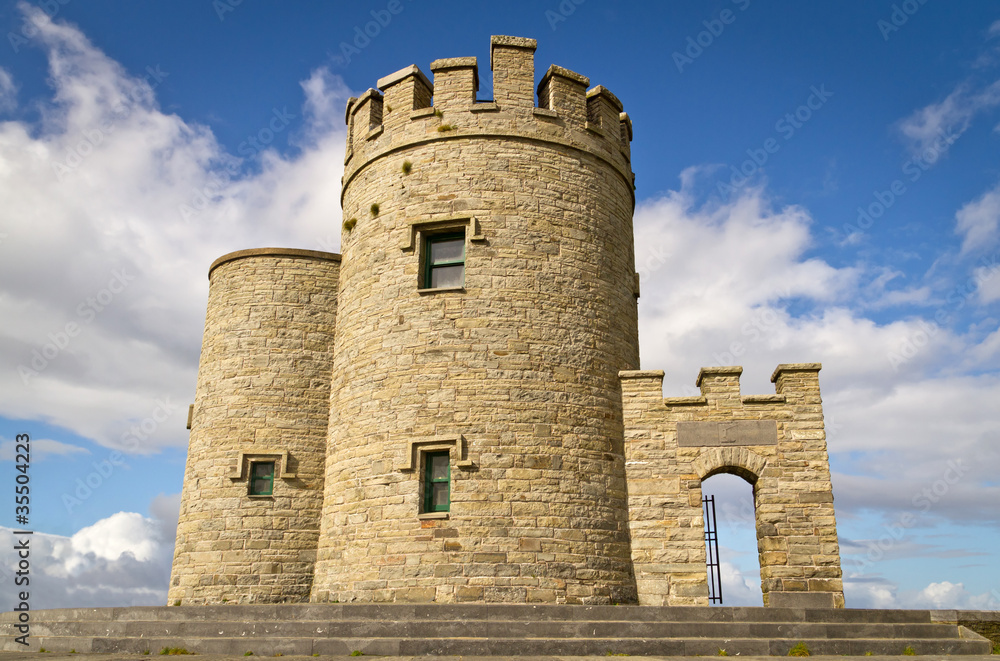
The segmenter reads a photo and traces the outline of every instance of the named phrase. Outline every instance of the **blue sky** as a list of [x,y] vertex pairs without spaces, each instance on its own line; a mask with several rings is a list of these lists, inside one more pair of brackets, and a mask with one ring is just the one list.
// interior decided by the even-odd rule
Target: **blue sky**
[[[175,0],[169,3],[49,1],[0,3],[0,363],[0,479],[14,481],[13,438],[24,431],[33,436],[31,528],[39,532],[37,607],[164,603],[187,439],[184,421],[194,393],[210,262],[227,251],[271,245],[339,251],[339,188],[344,146],[343,104],[394,70],[444,57],[478,56],[482,98],[490,98],[489,36],[505,34],[537,38],[536,78],[552,63],[580,72],[620,97],[635,126],[632,153],[637,185],[636,232],[642,366],[666,371],[665,395],[691,395],[699,366],[742,364],[745,394],[774,392],[767,378],[779,362],[820,362],[848,606],[1000,608],[1000,481],[1000,158],[1000,9],[991,1],[844,1],[835,4],[738,0],[619,3],[601,1],[297,3]],[[737,479],[719,475],[705,484],[719,499],[727,604],[760,604],[755,543],[747,515],[751,488]],[[0,519],[0,538],[14,526],[12,502]]]

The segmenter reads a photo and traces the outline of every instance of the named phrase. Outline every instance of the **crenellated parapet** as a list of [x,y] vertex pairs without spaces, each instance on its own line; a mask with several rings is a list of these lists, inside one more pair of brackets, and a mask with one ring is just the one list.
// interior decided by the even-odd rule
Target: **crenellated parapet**
[[630,165],[631,122],[620,100],[601,84],[589,89],[589,78],[553,64],[541,79],[535,98],[534,71],[535,39],[505,36],[492,36],[490,62],[494,89],[493,100],[477,100],[479,88],[478,66],[476,57],[460,57],[435,60],[430,66],[433,82],[414,64],[378,80],[378,87],[348,101],[346,116],[348,131],[344,187],[374,159],[427,142],[489,137],[550,142],[596,156],[609,162],[631,188],[634,180]]
[[707,604],[707,591],[701,484],[704,479],[723,472],[739,475],[754,486],[755,510],[746,514],[756,520],[764,604],[785,607],[842,607],[844,602],[831,482],[818,374],[821,368],[819,363],[780,364],[772,375],[776,394],[742,395],[740,387],[741,366],[702,368],[696,381],[700,396],[663,398],[661,371],[621,371],[630,528],[633,560],[640,603],[651,605]]

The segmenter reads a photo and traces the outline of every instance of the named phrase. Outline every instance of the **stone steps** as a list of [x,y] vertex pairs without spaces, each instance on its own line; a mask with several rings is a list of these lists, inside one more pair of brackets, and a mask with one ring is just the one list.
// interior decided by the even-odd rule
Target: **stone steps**
[[[900,655],[908,645],[918,654],[990,654],[991,642],[956,624],[934,621],[941,618],[932,611],[601,606],[328,604],[293,604],[48,610],[31,612],[31,650],[42,648],[58,652],[158,654],[163,647],[182,648],[201,654],[308,655],[348,655],[355,651],[370,655],[470,655],[493,656],[557,655],[716,655],[721,648],[731,655],[785,655],[797,642],[804,642],[814,655]],[[13,640],[14,612],[0,615],[4,651],[26,651]]]
[[[934,624],[869,624],[769,623],[584,621],[580,622],[546,621],[526,622],[517,620],[479,621],[448,620],[404,621],[303,621],[258,623],[246,622],[146,622],[142,621],[102,622],[99,628],[104,635],[128,638],[134,636],[257,638],[267,637],[300,638],[377,636],[388,629],[398,637],[415,638],[449,637],[459,631],[464,638],[583,638],[645,637],[668,638],[759,638],[763,637],[848,639],[887,636],[897,639],[959,638],[958,628]],[[35,636],[77,636],[81,628],[77,622],[36,623],[31,629]]]

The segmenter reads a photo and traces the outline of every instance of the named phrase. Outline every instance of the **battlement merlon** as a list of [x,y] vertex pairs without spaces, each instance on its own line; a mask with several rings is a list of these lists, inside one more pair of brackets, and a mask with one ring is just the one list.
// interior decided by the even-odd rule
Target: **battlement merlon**
[[652,408],[654,403],[669,407],[706,405],[711,401],[731,400],[728,406],[738,407],[742,404],[754,404],[761,405],[790,403],[805,404],[821,404],[818,374],[822,367],[820,363],[779,364],[770,377],[775,386],[776,395],[740,395],[740,380],[743,370],[741,366],[704,367],[700,370],[695,384],[701,391],[700,396],[686,397],[663,397],[662,385],[664,376],[664,371],[636,370],[619,372],[623,395],[628,401],[643,408]]
[[[619,99],[602,85],[587,89],[591,81],[587,77],[556,65],[550,66],[537,87],[538,99],[537,107],[535,100],[533,55],[537,43],[532,39],[495,35],[491,40],[491,66],[494,82],[494,100],[480,102],[475,98],[480,85],[476,57],[462,57],[439,59],[431,63],[434,83],[414,64],[379,79],[376,89],[370,89],[359,97],[349,99],[345,114],[345,122],[348,126],[348,162],[355,150],[379,136],[381,128],[397,140],[405,134],[413,135],[435,130],[441,123],[458,130],[487,128],[480,125],[497,112],[513,120],[512,115],[519,115],[518,122],[532,133],[551,132],[545,125],[559,124],[568,130],[585,130],[595,137],[600,136],[612,143],[628,159],[633,126]],[[525,124],[525,114],[531,119]]]
[[434,76],[433,99],[433,106],[443,112],[454,108],[466,110],[476,102],[476,94],[479,88],[477,57],[460,57],[439,59],[431,63],[431,70]]
[[533,39],[509,36],[495,35],[491,37],[490,65],[493,77],[494,102],[501,106],[513,109],[520,108],[529,112],[535,107],[534,94],[534,54],[538,43]]
[[535,40],[501,35],[490,40],[495,100],[477,100],[479,80],[476,57],[441,58],[432,62],[433,82],[414,64],[379,79],[378,86],[348,101],[345,118],[348,127],[343,187],[369,165],[388,154],[402,154],[413,146],[453,140],[506,138],[555,144],[603,161],[619,174],[634,202],[635,179],[630,160],[631,120],[623,110],[621,101],[602,85],[588,90],[589,78],[559,66],[551,66],[539,84],[538,106],[535,105],[534,64]]
[[818,373],[822,368],[821,363],[792,363],[778,365],[771,376],[771,382],[775,384],[776,393],[784,396],[790,401],[805,404],[821,404],[821,399]]
[[398,112],[383,113],[383,123],[386,130],[391,130],[410,121],[410,114],[414,111],[430,107],[435,88],[425,74],[415,65],[411,65],[377,80],[377,87],[384,93],[384,108],[398,110]]

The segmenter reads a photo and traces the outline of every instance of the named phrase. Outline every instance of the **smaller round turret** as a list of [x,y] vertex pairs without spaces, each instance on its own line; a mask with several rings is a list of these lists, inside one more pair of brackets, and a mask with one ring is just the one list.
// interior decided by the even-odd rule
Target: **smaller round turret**
[[275,602],[307,600],[312,582],[322,497],[333,331],[335,327],[340,255],[314,251],[266,248],[240,251],[223,256],[211,266],[208,307],[174,557],[168,603]]

